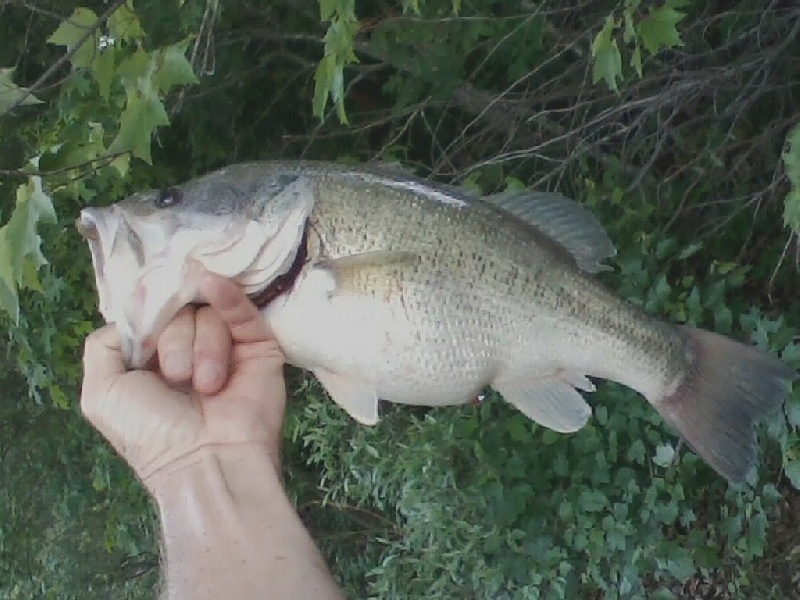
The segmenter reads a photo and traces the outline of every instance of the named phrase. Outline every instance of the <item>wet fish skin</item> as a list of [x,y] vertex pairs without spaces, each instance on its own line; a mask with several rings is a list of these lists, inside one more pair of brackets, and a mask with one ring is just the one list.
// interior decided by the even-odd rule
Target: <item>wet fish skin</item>
[[[476,358],[485,363],[490,346],[495,376],[515,362],[528,362],[540,372],[542,338],[549,340],[545,353],[558,353],[563,338],[584,342],[561,352],[572,355],[566,364],[551,367],[564,370],[576,362],[587,375],[606,376],[607,369],[635,384],[635,375],[617,373],[630,370],[630,357],[618,359],[619,365],[587,368],[576,355],[593,354],[583,347],[594,338],[595,345],[617,340],[616,331],[638,346],[629,351],[640,356],[646,348],[658,363],[670,358],[661,368],[666,374],[681,369],[683,343],[675,331],[664,327],[605,289],[594,278],[577,269],[571,257],[550,239],[486,203],[471,200],[468,208],[427,199],[403,189],[377,189],[375,184],[324,173],[316,175],[316,204],[309,221],[319,249],[310,251],[311,263],[324,259],[334,266],[337,259],[383,251],[411,251],[420,258],[417,262],[382,265],[346,277],[349,293],[391,299],[398,313],[409,318],[402,329],[415,332],[414,341],[424,347],[445,347],[456,357],[459,370]],[[458,344],[441,338],[441,331],[457,331]],[[418,401],[383,395],[395,401]],[[392,295],[392,290],[401,287],[405,293]],[[309,339],[299,345],[314,347]],[[363,223],[370,223],[367,237]],[[619,351],[604,359],[613,360]]]
[[[408,404],[443,405],[469,402],[489,384],[530,418],[557,431],[576,431],[584,425],[591,412],[578,390],[595,389],[588,377],[611,379],[641,392],[711,466],[732,481],[742,481],[756,458],[755,420],[780,406],[796,373],[767,353],[708,332],[661,323],[608,290],[591,275],[614,249],[601,227],[583,208],[556,195],[531,193],[485,198],[386,170],[304,162],[238,164],[172,189],[181,201],[157,211],[158,191],[137,197],[128,213],[127,222],[155,218],[166,223],[177,218],[198,244],[222,227],[241,227],[242,220],[269,224],[289,213],[292,205],[307,202],[306,261],[292,288],[265,307],[263,312],[290,362],[313,371],[335,401],[363,424],[378,421],[378,398]],[[265,285],[288,268],[285,259],[260,270],[253,281]],[[288,235],[283,245],[300,243],[300,237]]]

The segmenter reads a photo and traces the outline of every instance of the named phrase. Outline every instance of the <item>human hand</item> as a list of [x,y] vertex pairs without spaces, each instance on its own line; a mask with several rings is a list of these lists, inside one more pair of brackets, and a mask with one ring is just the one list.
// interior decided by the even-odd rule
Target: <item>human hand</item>
[[168,472],[196,459],[200,449],[253,444],[265,447],[277,467],[286,397],[283,375],[284,357],[258,310],[235,283],[207,273],[201,283],[201,292],[208,300],[209,306],[184,308],[158,340],[158,371],[126,371],[121,353],[119,336],[114,326],[104,326],[86,339],[84,354],[84,378],[80,405],[88,420],[102,433],[137,473],[152,493],[152,480],[157,473]]

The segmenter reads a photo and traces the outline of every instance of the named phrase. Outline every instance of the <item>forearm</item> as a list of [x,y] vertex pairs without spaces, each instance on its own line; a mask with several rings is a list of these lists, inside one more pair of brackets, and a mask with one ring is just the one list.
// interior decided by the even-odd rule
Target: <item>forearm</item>
[[330,575],[323,559],[284,491],[275,464],[264,447],[252,445],[204,449],[177,467],[155,475],[147,482],[158,503],[166,556],[166,600],[235,598],[239,600],[277,598],[342,599],[341,593]]

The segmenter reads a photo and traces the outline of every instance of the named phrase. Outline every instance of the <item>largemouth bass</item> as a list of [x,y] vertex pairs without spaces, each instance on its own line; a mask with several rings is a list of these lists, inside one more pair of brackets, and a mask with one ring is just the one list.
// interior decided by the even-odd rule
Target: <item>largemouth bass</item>
[[202,301],[196,284],[205,269],[237,280],[260,306],[289,363],[311,370],[338,405],[360,423],[375,424],[379,417],[379,400],[433,406],[469,403],[489,385],[532,420],[558,432],[577,432],[592,413],[581,392],[595,390],[590,377],[617,381],[641,393],[703,459],[730,481],[742,481],[756,459],[756,420],[782,404],[796,373],[766,352],[710,332],[660,322],[605,288],[593,275],[615,251],[601,225],[584,207],[556,193],[522,192],[483,197],[385,169],[309,162],[263,162],[234,165],[175,187],[136,194],[110,207],[84,209],[77,225],[90,244],[102,315],[120,329],[129,366],[139,369],[152,357],[158,335],[183,305]]

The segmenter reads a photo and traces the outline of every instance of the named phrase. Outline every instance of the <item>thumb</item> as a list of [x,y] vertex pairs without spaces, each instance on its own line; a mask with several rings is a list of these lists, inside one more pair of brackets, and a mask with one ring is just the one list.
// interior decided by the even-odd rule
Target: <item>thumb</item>
[[115,326],[107,325],[91,333],[85,340],[83,362],[84,374],[80,402],[82,412],[90,422],[97,426],[102,413],[103,401],[112,385],[127,372],[121,349],[121,339]]
[[212,307],[217,311],[228,328],[235,343],[248,343],[265,341],[272,338],[271,332],[257,307],[248,298],[241,286],[226,278],[207,272],[201,280],[200,285],[201,292]]

